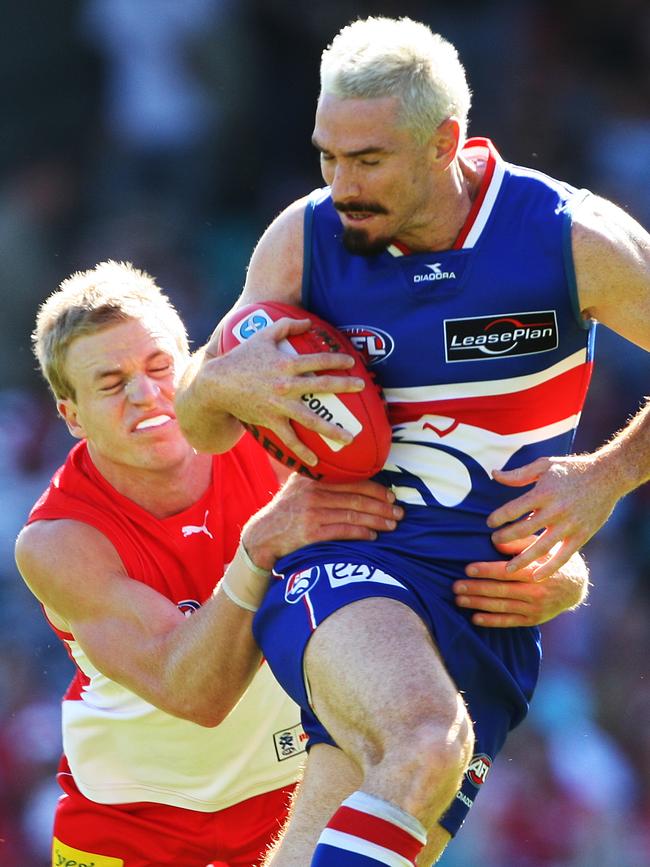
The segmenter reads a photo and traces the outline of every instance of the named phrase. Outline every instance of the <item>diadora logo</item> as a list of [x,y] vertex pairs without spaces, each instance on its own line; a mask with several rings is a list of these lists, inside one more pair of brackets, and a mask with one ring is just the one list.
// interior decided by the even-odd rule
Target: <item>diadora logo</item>
[[558,345],[557,313],[553,310],[498,314],[460,319],[444,320],[445,344],[446,358],[447,362],[497,358],[507,355],[517,356],[541,353],[556,349]]
[[181,528],[183,536],[186,538],[192,535],[199,534],[204,534],[213,540],[213,536],[207,527],[207,521],[209,514],[209,510],[206,509],[202,525],[185,525]]
[[387,573],[373,566],[366,564],[334,563],[328,563],[323,565],[333,589],[353,583],[359,583],[370,582],[401,587],[405,586]]
[[346,325],[339,328],[347,336],[358,351],[362,354],[367,365],[371,366],[380,363],[390,356],[394,348],[394,341],[390,334],[378,328],[361,325]]
[[300,724],[293,727],[273,734],[274,744],[278,761],[282,761],[305,752],[308,737]]
[[428,264],[424,267],[430,269],[429,272],[414,275],[413,282],[415,283],[431,281],[436,281],[446,279],[455,279],[456,275],[454,271],[443,271],[442,268],[441,263],[437,262],[432,264]]
[[233,333],[239,342],[243,342],[273,323],[273,321],[270,317],[263,309],[259,309],[250,314],[233,328]]
[[176,607],[183,613],[185,617],[188,617],[196,611],[200,609],[201,605],[198,601],[190,599],[186,599],[178,602]]
[[320,568],[316,566],[290,575],[285,586],[285,601],[291,604],[295,604],[316,585],[320,576]]
[[480,787],[485,781],[492,764],[492,759],[486,754],[476,754],[473,758],[466,772],[467,779],[475,786]]

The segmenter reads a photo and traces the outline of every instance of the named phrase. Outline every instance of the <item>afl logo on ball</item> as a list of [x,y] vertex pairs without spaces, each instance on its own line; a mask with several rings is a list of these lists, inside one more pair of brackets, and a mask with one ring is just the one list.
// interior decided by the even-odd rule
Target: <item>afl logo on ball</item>
[[487,754],[479,754],[474,756],[466,772],[467,779],[475,786],[480,787],[484,783],[492,764],[492,760]]
[[393,338],[383,330],[362,325],[347,325],[338,327],[340,331],[346,335],[354,346],[362,355],[367,365],[372,366],[385,360],[393,352],[394,346]]
[[291,574],[288,578],[285,590],[285,601],[290,604],[294,604],[298,601],[315,586],[319,579],[320,575],[320,567],[317,566]]

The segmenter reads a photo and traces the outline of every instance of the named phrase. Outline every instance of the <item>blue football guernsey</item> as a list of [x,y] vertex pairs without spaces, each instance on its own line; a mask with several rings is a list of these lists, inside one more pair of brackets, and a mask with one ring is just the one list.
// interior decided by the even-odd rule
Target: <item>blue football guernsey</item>
[[467,561],[495,553],[486,549],[485,516],[517,493],[490,480],[491,469],[522,466],[539,456],[569,452],[591,373],[592,329],[585,325],[578,311],[570,244],[571,206],[585,194],[539,173],[504,163],[487,140],[471,139],[466,146],[468,157],[487,161],[484,181],[464,229],[453,250],[412,254],[394,244],[377,257],[350,256],[339,241],[343,229],[327,189],[314,193],[307,209],[303,305],[338,326],[364,352],[388,400],[393,428],[393,446],[381,480],[392,485],[401,503],[424,507],[415,527],[405,521],[390,540],[417,556]]

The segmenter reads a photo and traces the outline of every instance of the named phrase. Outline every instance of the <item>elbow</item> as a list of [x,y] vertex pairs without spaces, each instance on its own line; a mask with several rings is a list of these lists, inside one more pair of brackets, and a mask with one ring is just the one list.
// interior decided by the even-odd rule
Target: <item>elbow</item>
[[237,699],[226,701],[222,695],[209,701],[204,698],[200,703],[195,702],[187,703],[173,707],[167,708],[168,713],[206,728],[213,728],[219,726],[226,718],[235,706]]
[[203,706],[195,710],[194,717],[192,721],[201,726],[208,728],[213,728],[219,726],[227,717],[233,709],[237,702],[237,698],[230,701],[224,699],[224,697],[214,698],[211,702],[205,702]]
[[229,713],[216,713],[213,711],[204,711],[194,715],[190,720],[192,722],[204,728],[217,728],[226,718]]

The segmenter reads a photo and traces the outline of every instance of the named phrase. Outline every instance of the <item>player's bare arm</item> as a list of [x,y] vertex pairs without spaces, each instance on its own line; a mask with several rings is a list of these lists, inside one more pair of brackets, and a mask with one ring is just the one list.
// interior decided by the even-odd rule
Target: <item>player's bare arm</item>
[[[509,542],[533,533],[541,533],[534,543],[510,562],[507,570],[516,571],[546,557],[545,562],[534,570],[536,579],[547,578],[587,542],[607,520],[619,499],[650,479],[650,401],[646,403],[630,423],[607,443],[591,454],[572,456],[541,458],[528,465],[507,472],[495,470],[494,479],[514,487],[536,483],[531,490],[494,511],[487,522],[491,528],[500,528],[493,535],[494,542]],[[598,321],[645,349],[650,351],[650,235],[631,217],[612,203],[590,195],[575,212],[572,233],[572,240],[580,307],[584,318]]]
[[[345,444],[349,441],[349,434],[307,410],[300,396],[308,389],[304,378],[317,371],[346,369],[352,366],[351,357],[342,353],[321,353],[291,358],[279,350],[278,344],[286,337],[309,329],[308,317],[303,322],[288,320],[276,323],[225,356],[218,353],[219,325],[207,344],[192,359],[177,391],[176,412],[184,434],[199,451],[222,452],[231,447],[241,433],[237,419],[270,428],[309,465],[315,463],[315,456],[297,438],[289,423],[290,417],[311,429]],[[302,273],[304,200],[299,200],[282,212],[269,226],[258,243],[252,256],[243,293],[235,306],[265,300],[273,300],[296,305],[300,303]],[[355,378],[343,378],[332,375],[319,376],[316,391],[341,393],[361,390],[364,382]]]
[[[88,525],[72,520],[36,521],[21,532],[16,545],[16,559],[22,575],[56,627],[72,633],[97,669],[168,713],[205,725],[217,725],[233,707],[258,667],[260,655],[251,635],[252,609],[235,604],[227,593],[217,591],[201,609],[187,619],[171,601],[142,583],[129,578],[116,551],[105,536]],[[402,510],[394,505],[391,493],[371,480],[339,486],[316,484],[305,478],[292,478],[271,503],[246,524],[241,538],[257,570],[249,570],[239,551],[223,577],[230,587],[243,576],[260,603],[274,559],[307,543],[335,538],[367,539],[394,528]],[[237,583],[235,598],[243,596]]]

